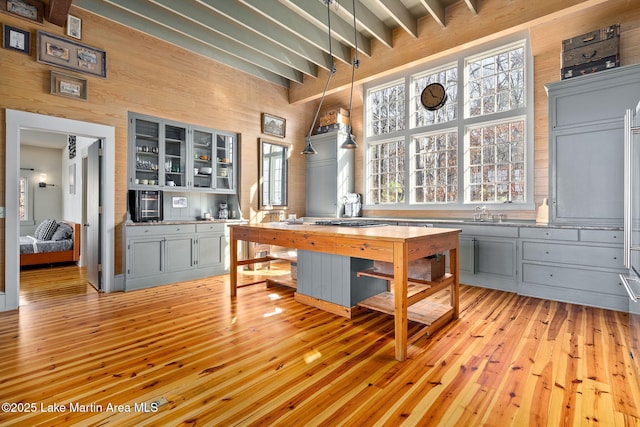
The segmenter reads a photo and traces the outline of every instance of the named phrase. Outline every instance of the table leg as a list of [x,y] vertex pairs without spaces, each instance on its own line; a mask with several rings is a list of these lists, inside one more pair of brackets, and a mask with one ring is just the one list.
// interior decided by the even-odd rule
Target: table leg
[[454,277],[454,281],[451,292],[451,304],[454,309],[453,319],[459,319],[459,272],[458,268],[459,262],[459,255],[458,245],[454,248],[450,249],[449,253],[450,259],[450,272]]
[[394,244],[394,278],[393,282],[394,304],[395,351],[395,356],[398,361],[402,361],[406,360],[408,332],[408,319],[407,315],[408,303],[407,299],[408,279],[408,252],[406,244],[398,242]]
[[235,297],[237,294],[237,281],[238,255],[237,253],[238,245],[237,241],[234,237],[234,231],[233,227],[230,227],[230,293],[231,297]]

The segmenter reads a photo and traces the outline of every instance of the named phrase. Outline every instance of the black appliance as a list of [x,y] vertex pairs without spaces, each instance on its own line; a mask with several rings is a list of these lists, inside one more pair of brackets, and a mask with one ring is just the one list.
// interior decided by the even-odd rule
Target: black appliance
[[128,199],[129,197],[129,210],[132,222],[144,222],[161,221],[163,218],[163,202],[162,191],[154,190],[129,190]]

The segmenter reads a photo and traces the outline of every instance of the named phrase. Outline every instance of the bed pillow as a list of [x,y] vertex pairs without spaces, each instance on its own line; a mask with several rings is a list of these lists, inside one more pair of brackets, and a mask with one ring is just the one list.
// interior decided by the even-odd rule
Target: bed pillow
[[58,226],[58,222],[54,219],[45,219],[37,226],[34,235],[35,238],[39,240],[50,240],[55,231]]
[[72,227],[68,224],[63,222],[59,222],[57,227],[50,240],[55,241],[67,240],[72,237],[73,231]]

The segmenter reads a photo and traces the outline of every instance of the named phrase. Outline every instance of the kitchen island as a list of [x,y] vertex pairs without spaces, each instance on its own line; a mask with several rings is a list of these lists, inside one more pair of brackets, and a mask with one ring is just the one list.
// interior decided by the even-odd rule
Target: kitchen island
[[[459,317],[458,239],[459,229],[426,228],[390,226],[343,227],[336,225],[328,225],[293,223],[282,222],[248,225],[230,225],[230,293],[232,298],[237,296],[237,266],[259,261],[257,260],[237,260],[238,241],[253,242],[377,261],[393,262],[394,274],[387,277],[379,276],[392,281],[392,291],[375,296],[362,302],[362,306],[394,315],[395,345],[395,358],[400,361],[405,360],[407,355],[408,335],[408,320],[415,320],[423,323],[430,332]],[[437,281],[416,283],[408,277],[410,261],[445,252],[449,252],[449,273]],[[432,307],[435,314],[422,313],[418,316],[410,316],[409,306],[417,303],[434,292],[433,291],[450,287],[450,305],[445,310],[428,303],[425,308]],[[370,271],[363,274],[375,274]]]

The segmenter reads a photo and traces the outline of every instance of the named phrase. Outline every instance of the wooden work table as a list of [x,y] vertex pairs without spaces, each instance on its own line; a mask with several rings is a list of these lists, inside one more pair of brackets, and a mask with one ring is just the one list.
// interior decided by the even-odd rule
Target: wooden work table
[[[353,227],[330,226],[310,224],[266,223],[252,225],[244,224],[230,225],[230,292],[232,298],[237,296],[237,267],[257,260],[238,260],[237,252],[239,240],[366,259],[377,261],[385,261],[394,263],[394,275],[385,277],[393,282],[392,292],[375,298],[362,305],[394,315],[395,341],[395,356],[398,361],[406,360],[408,341],[408,320],[420,321],[433,329],[438,329],[448,322],[458,318],[459,312],[458,241],[459,229],[451,229],[396,226]],[[420,290],[412,294],[409,290],[410,285],[416,285],[415,281],[408,278],[409,261],[449,251],[449,273],[443,278],[433,282],[420,282]],[[410,316],[409,305],[433,293],[427,290],[438,290],[448,286],[451,290],[451,304],[447,310],[434,310],[438,313],[425,321],[425,316],[415,319]]]

